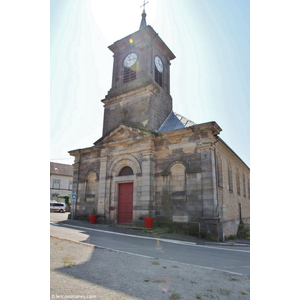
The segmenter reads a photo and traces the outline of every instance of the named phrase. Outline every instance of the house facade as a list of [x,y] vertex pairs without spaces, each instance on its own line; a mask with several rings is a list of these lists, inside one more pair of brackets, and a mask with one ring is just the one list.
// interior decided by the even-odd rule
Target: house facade
[[71,165],[50,162],[50,200],[59,200],[59,196],[66,195],[70,195],[71,197],[73,185],[73,166]]

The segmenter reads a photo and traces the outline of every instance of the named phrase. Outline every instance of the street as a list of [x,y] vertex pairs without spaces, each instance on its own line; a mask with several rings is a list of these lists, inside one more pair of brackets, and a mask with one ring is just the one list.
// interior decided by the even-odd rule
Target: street
[[75,221],[65,224],[59,223],[67,219],[68,213],[50,213],[50,235],[77,241],[86,242],[104,248],[111,249],[137,255],[167,260],[197,266],[234,273],[246,275],[250,275],[250,247],[235,246],[205,245],[201,245],[193,243],[171,240],[167,241],[159,238],[153,238],[142,236],[130,235],[130,231],[126,234],[91,228],[80,226]]

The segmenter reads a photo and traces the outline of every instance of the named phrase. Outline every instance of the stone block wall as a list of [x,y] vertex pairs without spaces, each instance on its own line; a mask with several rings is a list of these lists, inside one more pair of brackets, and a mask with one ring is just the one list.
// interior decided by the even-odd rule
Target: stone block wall
[[250,222],[250,170],[232,150],[224,143],[221,141],[216,144],[218,157],[218,170],[223,174],[218,174],[222,179],[218,187],[219,199],[219,203],[225,206],[226,210],[223,223],[225,236],[228,235],[236,235],[240,221],[240,219],[249,224]]
[[[74,173],[73,178],[73,189],[72,193],[77,195],[76,204],[76,215],[83,215],[88,216],[91,212],[93,208],[97,209],[98,195],[99,178],[100,158],[99,160],[100,154],[99,150],[94,147],[79,150],[75,150],[74,153],[75,158],[75,162],[73,166]],[[92,191],[88,192],[88,181],[89,175],[93,175],[91,177],[94,182],[91,182]]]
[[133,90],[125,85],[118,88],[119,90],[114,92],[112,95],[108,95],[103,101],[105,104],[104,109],[103,132],[103,136],[105,136],[112,130],[122,123],[154,131],[158,130],[172,110],[172,97],[167,93],[152,80],[145,81],[144,79],[135,81],[135,85],[140,87]]
[[190,222],[199,222],[203,216],[216,216],[216,196],[214,183],[215,169],[213,164],[214,156],[213,150],[207,147],[197,145],[201,141],[206,142],[201,136],[201,131],[197,134],[190,129],[176,130],[176,134],[167,133],[156,139],[156,178],[155,182],[156,188],[155,196],[156,214],[159,216],[164,216],[166,220],[174,217],[183,217]]

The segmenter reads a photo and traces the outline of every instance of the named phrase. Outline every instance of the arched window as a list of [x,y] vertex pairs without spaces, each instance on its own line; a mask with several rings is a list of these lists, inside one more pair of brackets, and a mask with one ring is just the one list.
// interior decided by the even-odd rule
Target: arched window
[[245,180],[245,176],[243,173],[243,194],[245,198],[246,196],[246,185]]
[[233,185],[232,170],[231,164],[228,160],[228,177],[229,191],[233,191]]
[[221,157],[219,153],[217,153],[217,162],[218,178],[218,185],[219,187],[223,187],[223,176],[222,165],[222,161]]
[[122,169],[119,173],[119,176],[123,176],[134,175],[133,170],[129,167],[127,166],[123,168]]
[[86,201],[95,201],[96,194],[98,186],[97,178],[97,174],[94,172],[90,172],[87,177],[86,184]]
[[237,194],[240,195],[240,177],[239,170],[237,167],[236,171],[236,175],[237,189]]
[[248,185],[248,198],[250,198],[250,183],[249,178],[247,179]]
[[175,163],[170,169],[171,176],[170,177],[170,189],[173,199],[175,195],[176,197],[174,198],[178,198],[181,199],[185,198],[186,184],[185,171],[185,167],[184,165],[180,163]]

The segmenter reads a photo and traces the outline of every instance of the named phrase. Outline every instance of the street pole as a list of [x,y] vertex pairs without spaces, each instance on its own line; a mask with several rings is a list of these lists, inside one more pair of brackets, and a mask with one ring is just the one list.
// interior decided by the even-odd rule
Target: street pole
[[72,222],[74,218],[75,204],[76,198],[76,194],[72,194],[71,207],[71,218]]

